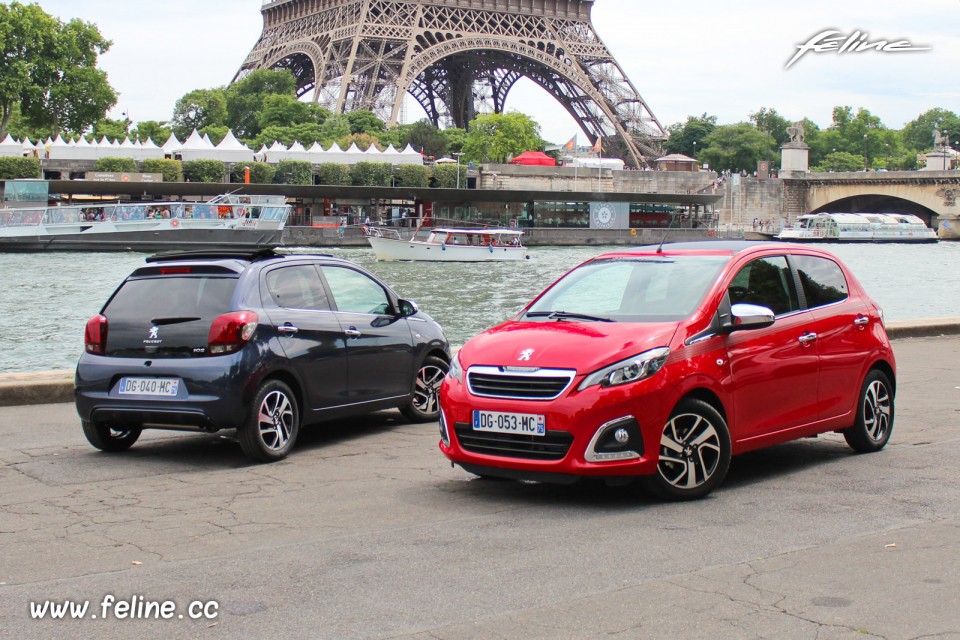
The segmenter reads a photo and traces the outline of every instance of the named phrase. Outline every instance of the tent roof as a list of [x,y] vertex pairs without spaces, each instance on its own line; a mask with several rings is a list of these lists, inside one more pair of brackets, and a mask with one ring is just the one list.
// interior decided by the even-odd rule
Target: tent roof
[[542,152],[538,151],[526,151],[513,158],[509,164],[521,165],[544,166],[556,166],[556,160]]
[[250,151],[249,147],[239,141],[230,129],[219,145],[215,148],[222,151],[227,150],[246,151]]

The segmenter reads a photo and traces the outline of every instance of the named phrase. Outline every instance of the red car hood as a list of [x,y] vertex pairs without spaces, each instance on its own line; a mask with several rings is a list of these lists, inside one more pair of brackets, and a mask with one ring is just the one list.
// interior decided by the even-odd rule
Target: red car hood
[[526,322],[510,321],[486,331],[471,339],[460,351],[460,361],[463,367],[478,365],[576,369],[581,373],[588,373],[610,364],[654,348],[668,346],[680,323],[617,323],[595,322]]

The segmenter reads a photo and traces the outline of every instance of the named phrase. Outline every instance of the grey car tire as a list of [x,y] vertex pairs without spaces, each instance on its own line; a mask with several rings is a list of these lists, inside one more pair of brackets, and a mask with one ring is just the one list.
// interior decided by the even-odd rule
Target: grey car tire
[[238,439],[243,451],[250,459],[260,462],[271,462],[280,460],[286,457],[295,444],[299,432],[300,418],[297,400],[290,387],[280,380],[267,380],[258,389],[246,420],[238,429]]
[[129,449],[139,438],[142,432],[141,427],[115,427],[87,420],[81,420],[83,431],[89,443],[98,449],[107,452],[120,452]]

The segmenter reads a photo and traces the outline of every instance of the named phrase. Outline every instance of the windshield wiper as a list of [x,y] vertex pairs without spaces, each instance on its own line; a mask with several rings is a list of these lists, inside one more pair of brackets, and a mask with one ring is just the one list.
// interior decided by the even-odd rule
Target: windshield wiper
[[203,319],[199,317],[159,317],[151,320],[151,323],[155,325],[167,325],[183,323],[197,321]]
[[526,317],[545,317],[550,320],[556,320],[573,319],[589,321],[606,322],[614,322],[614,320],[608,318],[558,310],[559,311],[548,311],[528,312]]

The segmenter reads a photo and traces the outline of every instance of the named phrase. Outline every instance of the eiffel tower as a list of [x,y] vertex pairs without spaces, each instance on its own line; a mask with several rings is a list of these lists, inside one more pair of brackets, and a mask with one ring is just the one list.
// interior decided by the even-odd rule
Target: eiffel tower
[[621,157],[632,167],[646,167],[659,154],[665,131],[594,29],[590,18],[594,0],[273,0],[262,6],[264,26],[262,35],[242,65],[234,81],[257,69],[289,69],[297,80],[299,97],[312,93],[312,99],[337,114],[363,109],[373,111],[389,125],[396,124],[407,92],[417,100],[435,126],[464,128],[478,113],[502,113],[508,93],[521,78],[527,78],[544,89],[565,107],[594,144],[602,138],[603,155]]

